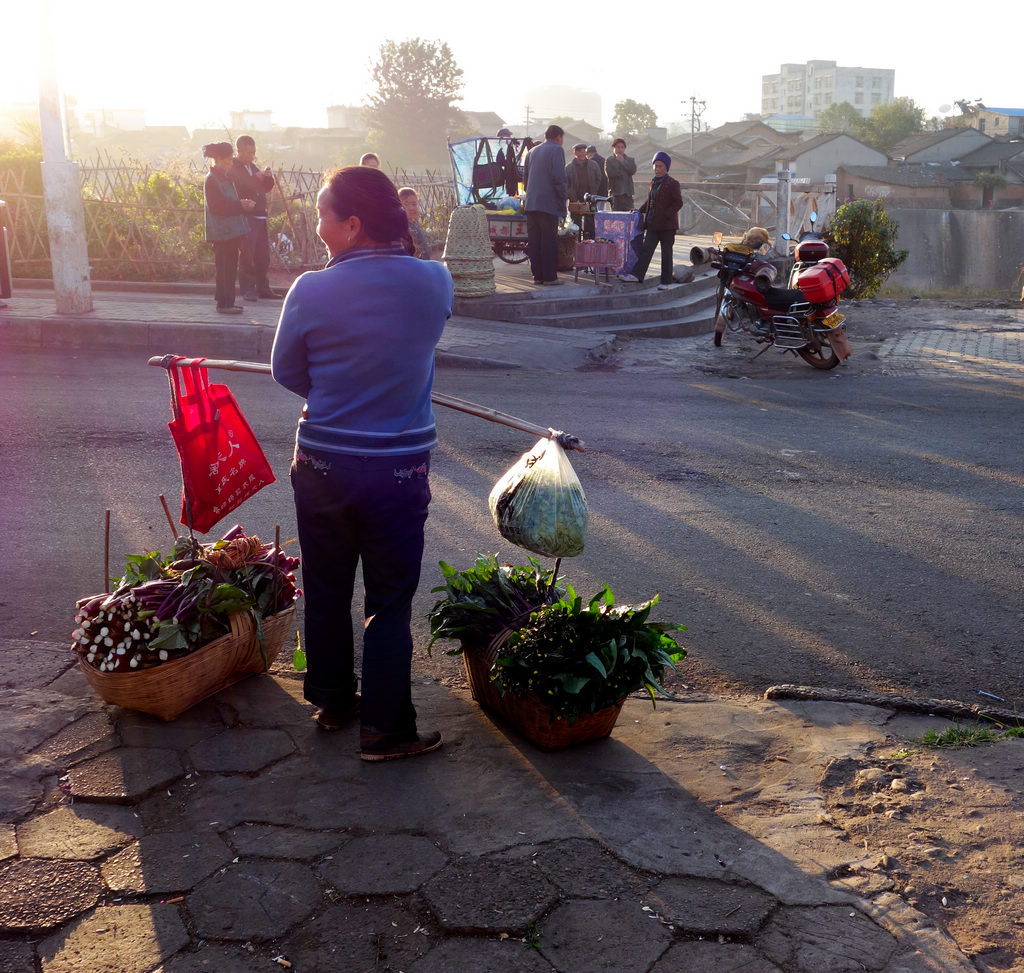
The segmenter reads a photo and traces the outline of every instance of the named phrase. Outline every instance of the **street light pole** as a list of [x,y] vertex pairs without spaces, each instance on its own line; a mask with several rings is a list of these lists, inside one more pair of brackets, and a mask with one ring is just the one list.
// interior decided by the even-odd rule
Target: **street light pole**
[[63,101],[57,81],[50,22],[48,0],[42,0],[40,7],[42,22],[43,53],[39,76],[39,108],[43,161],[41,165],[45,208],[57,314],[78,314],[93,311],[93,306],[87,250],[79,165],[69,159],[70,149],[66,141],[62,107]]

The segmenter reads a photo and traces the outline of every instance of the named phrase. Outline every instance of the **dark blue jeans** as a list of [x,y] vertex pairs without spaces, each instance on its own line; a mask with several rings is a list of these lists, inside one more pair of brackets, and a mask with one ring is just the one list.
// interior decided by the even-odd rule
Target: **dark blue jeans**
[[661,252],[661,272],[660,283],[670,285],[673,281],[673,249],[676,230],[670,230],[662,231],[647,229],[642,240],[641,247],[637,262],[631,273],[639,280],[643,281],[653,256],[660,244]]
[[410,629],[412,601],[418,585],[424,544],[424,526],[431,496],[429,485],[430,452],[394,457],[361,457],[296,448],[291,471],[301,551],[304,604],[304,650],[308,661],[303,694],[314,706],[351,706],[356,687],[352,610],[356,566],[361,561],[364,587],[361,723],[387,733],[407,733],[416,729],[416,715],[410,692],[412,638]]
[[541,211],[526,211],[527,227],[527,248],[532,274],[535,281],[552,281],[557,279],[558,249],[558,216]]

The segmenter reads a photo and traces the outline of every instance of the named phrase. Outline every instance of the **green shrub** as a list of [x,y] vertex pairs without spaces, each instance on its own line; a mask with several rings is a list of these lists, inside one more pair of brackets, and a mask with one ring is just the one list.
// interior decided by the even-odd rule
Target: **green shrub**
[[860,200],[849,202],[840,207],[823,234],[829,245],[831,255],[842,260],[850,272],[852,282],[845,295],[850,299],[866,298],[877,294],[884,282],[907,259],[908,251],[895,249],[899,225],[886,214],[883,200]]

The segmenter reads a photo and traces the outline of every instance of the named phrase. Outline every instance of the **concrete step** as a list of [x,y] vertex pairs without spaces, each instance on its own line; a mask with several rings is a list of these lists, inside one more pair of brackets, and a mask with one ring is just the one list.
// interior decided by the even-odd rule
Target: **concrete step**
[[714,306],[717,283],[715,278],[701,277],[665,291],[658,290],[656,281],[640,285],[617,282],[609,285],[569,284],[559,289],[497,294],[467,302],[456,301],[455,313],[484,319],[524,323],[534,322],[549,327],[607,329],[609,321],[635,323],[691,317]]

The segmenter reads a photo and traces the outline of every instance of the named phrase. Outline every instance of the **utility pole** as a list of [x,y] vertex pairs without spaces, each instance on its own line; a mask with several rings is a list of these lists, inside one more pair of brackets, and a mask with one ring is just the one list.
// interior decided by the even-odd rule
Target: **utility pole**
[[43,0],[40,6],[44,50],[39,73],[39,106],[43,159],[41,166],[49,243],[57,314],[78,314],[93,311],[93,306],[86,240],[80,173],[78,164],[70,160],[70,147],[66,137],[64,104],[57,81],[53,50],[48,0]]
[[530,136],[530,129],[531,119],[530,115],[531,111],[531,106],[527,105],[525,108],[525,114],[526,136],[528,139]]
[[701,116],[706,108],[706,101],[697,99],[696,96],[691,96],[689,100],[691,105],[690,114],[691,127],[690,144],[690,157],[693,158],[694,148],[694,135],[699,126],[699,121]]

